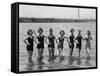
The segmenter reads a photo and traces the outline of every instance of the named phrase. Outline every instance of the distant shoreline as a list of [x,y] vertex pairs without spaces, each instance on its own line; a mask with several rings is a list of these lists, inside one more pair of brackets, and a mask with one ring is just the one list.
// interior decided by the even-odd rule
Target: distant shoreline
[[51,22],[54,23],[69,22],[95,22],[97,20],[95,19],[70,19],[56,18],[30,18],[22,17],[20,18],[19,19],[20,24],[21,23],[28,22],[41,23],[46,23],[44,22],[49,23]]

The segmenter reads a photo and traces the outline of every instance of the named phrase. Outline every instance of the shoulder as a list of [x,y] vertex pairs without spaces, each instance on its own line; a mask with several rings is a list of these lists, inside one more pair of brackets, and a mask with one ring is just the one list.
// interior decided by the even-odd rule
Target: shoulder
[[45,37],[48,38],[50,38],[50,36]]
[[82,34],[80,37],[83,38]]
[[42,34],[41,36],[43,37],[47,37],[46,36]]
[[44,34],[43,37],[46,37]]
[[69,38],[65,36],[64,36],[64,38]]
[[54,38],[56,38],[54,34],[53,37]]
[[74,38],[77,39],[78,39],[79,36],[78,35]]
[[24,39],[24,40],[27,39],[25,40],[29,39],[29,36],[26,36]]
[[72,38],[76,37],[73,35],[68,36],[71,38]]
[[70,38],[71,38],[71,36],[67,37]]
[[37,35],[36,38],[39,38],[39,35]]
[[33,35],[32,38],[35,38]]
[[61,37],[58,37],[59,40]]
[[85,34],[85,38],[88,38],[87,34],[86,36]]
[[47,38],[51,37],[49,36],[48,34]]

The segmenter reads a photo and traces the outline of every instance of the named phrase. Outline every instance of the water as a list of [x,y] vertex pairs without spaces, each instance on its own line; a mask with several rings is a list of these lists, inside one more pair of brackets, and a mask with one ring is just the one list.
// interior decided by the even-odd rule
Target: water
[[[96,51],[96,23],[94,22],[84,22],[76,23],[72,22],[74,23],[19,23],[19,70],[22,71],[27,71],[42,70],[57,69],[62,69],[66,68],[67,69],[71,68],[75,68],[79,67],[78,68],[82,67],[86,68],[87,67],[94,67],[96,66],[95,62],[96,63],[95,57],[96,53],[95,55]],[[65,35],[67,38],[70,34],[70,29],[73,28],[75,29],[75,35],[76,37],[79,29],[82,31],[83,38],[84,36],[85,35],[87,30],[90,30],[92,33],[93,40],[91,42],[91,49],[90,54],[91,56],[91,60],[87,61],[86,58],[85,42],[84,40],[82,43],[81,58],[81,63],[77,64],[78,63],[77,56],[78,52],[76,48],[74,48],[74,52],[73,55],[75,58],[75,59],[71,61],[74,62],[70,65],[68,62],[69,58],[68,59],[69,51],[68,45],[67,41],[65,41],[64,46],[63,54],[65,57],[64,61],[62,63],[58,63],[59,59],[59,58],[56,59],[54,64],[49,64],[47,60],[48,58],[48,53],[47,46],[45,43],[44,55],[43,53],[44,57],[44,60],[43,61],[47,64],[43,65],[38,65],[37,62],[37,52],[36,43],[34,47],[33,57],[32,57],[35,63],[35,65],[27,65],[27,52],[25,43],[23,41],[25,38],[27,34],[27,32],[30,28],[31,29],[35,30],[36,34],[39,27],[42,27],[43,29],[43,34],[46,36],[48,36],[49,32],[49,28],[53,28],[54,32],[54,34],[56,37],[57,39],[59,36],[59,32],[60,30],[64,30],[65,31]],[[57,45],[55,45],[56,49],[55,47],[55,53],[57,56],[58,52]]]

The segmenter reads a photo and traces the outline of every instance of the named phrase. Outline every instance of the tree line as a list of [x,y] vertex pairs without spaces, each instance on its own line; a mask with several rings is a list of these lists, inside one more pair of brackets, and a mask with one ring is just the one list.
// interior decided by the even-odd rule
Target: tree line
[[20,17],[19,20],[19,22],[90,22],[97,21],[94,19],[70,19],[58,18],[30,18],[24,17]]

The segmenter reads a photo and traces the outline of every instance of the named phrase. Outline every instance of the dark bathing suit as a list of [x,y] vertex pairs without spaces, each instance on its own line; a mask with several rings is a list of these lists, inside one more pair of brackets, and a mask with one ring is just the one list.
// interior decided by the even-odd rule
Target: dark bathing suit
[[52,36],[48,36],[49,42],[48,47],[54,48],[55,47],[54,44],[55,46],[54,42],[55,36],[53,34]]
[[41,36],[37,36],[37,37],[39,44],[37,44],[37,48],[40,49],[40,48],[44,48],[44,37],[46,36],[43,35]]
[[59,40],[58,48],[64,49],[63,48],[64,38],[60,37],[58,38]]
[[86,48],[87,50],[87,48],[91,49],[91,46],[90,41],[91,37],[87,37],[89,36],[85,37],[86,41],[85,49]]
[[29,44],[31,45],[27,45],[27,50],[29,51],[33,51],[33,38],[35,37],[30,38],[32,37],[28,37],[27,39]]
[[69,48],[74,48],[74,35],[72,35],[69,37],[70,41]]
[[79,41],[78,42],[76,46],[76,48],[82,49],[81,48],[82,40],[82,36],[80,35],[78,35],[75,40]]

